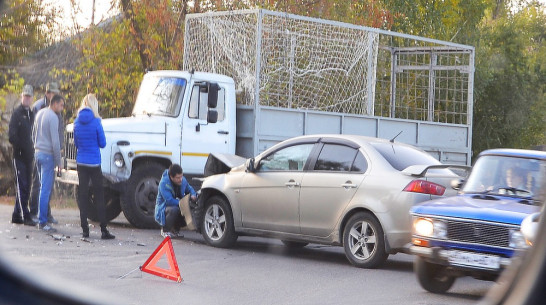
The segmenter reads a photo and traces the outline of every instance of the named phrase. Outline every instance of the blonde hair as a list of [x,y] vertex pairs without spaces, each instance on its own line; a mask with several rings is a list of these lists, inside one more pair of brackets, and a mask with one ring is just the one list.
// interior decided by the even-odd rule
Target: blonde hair
[[85,108],[90,108],[96,118],[100,118],[100,115],[98,109],[98,101],[95,95],[93,94],[87,94],[83,99],[80,107],[78,112]]

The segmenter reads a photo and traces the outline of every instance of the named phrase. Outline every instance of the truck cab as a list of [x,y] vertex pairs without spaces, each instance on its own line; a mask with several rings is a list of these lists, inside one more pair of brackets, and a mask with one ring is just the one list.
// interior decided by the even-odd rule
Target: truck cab
[[[101,166],[104,178],[105,198],[108,220],[115,218],[123,210],[125,216],[133,226],[144,228],[152,228],[157,226],[153,217],[158,184],[163,171],[172,163],[180,163],[189,182],[198,187],[191,178],[202,176],[205,163],[209,154],[213,152],[235,154],[236,120],[235,86],[232,78],[217,74],[181,71],[155,71],[145,74],[140,87],[131,117],[104,119],[102,122],[107,142],[106,148],[101,149]],[[65,167],[59,180],[65,183],[77,184],[76,157],[76,150],[73,139],[73,125],[69,124],[66,129],[65,154]],[[90,218],[95,221],[98,216],[91,212]]]

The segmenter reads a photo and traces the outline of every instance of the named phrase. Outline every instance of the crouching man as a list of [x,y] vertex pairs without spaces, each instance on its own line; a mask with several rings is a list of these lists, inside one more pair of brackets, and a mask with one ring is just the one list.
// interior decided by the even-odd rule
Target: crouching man
[[186,194],[191,194],[191,200],[196,200],[196,193],[183,176],[183,172],[181,166],[177,164],[172,164],[163,174],[158,189],[155,210],[155,220],[161,227],[161,235],[164,237],[168,236],[173,237],[183,237],[179,230],[185,223],[184,217],[183,217],[179,206],[179,202]]

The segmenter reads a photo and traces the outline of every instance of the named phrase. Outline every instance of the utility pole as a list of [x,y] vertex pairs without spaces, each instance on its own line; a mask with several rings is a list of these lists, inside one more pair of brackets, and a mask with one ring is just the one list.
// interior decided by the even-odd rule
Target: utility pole
[[93,0],[92,5],[92,11],[91,22],[91,26],[94,26],[95,22],[94,24],[95,7],[95,0]]

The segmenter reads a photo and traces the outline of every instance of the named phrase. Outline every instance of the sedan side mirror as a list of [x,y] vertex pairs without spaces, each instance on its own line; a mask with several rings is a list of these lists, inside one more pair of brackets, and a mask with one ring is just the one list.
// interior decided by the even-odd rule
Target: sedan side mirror
[[254,158],[251,158],[247,160],[246,169],[247,172],[253,172],[251,173],[255,172],[255,168],[254,163],[255,162]]

